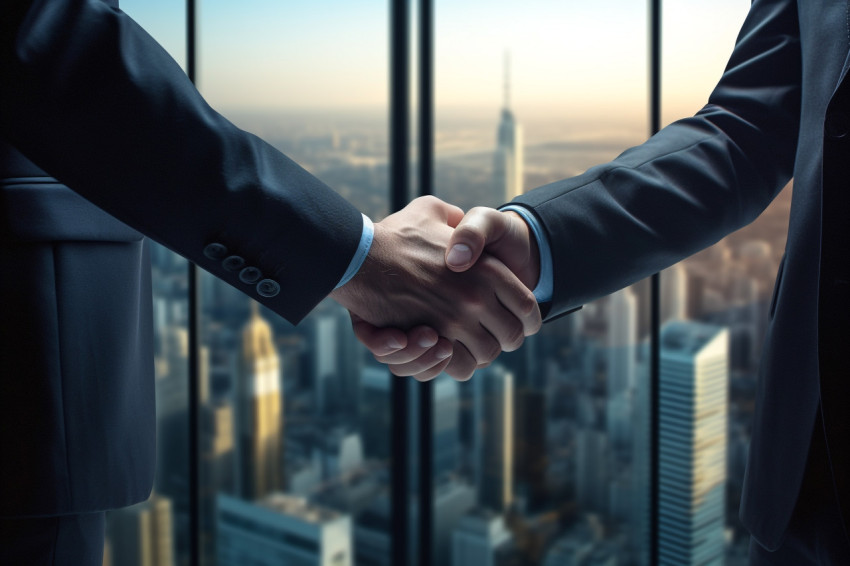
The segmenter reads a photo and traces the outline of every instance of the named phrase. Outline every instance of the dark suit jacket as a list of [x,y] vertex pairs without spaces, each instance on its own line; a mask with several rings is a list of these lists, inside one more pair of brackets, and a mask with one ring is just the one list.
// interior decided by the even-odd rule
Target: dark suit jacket
[[133,20],[100,0],[5,0],[0,7],[0,136],[7,141],[0,145],[0,507],[0,516],[84,512],[123,506],[146,499],[152,485],[155,449],[151,301],[145,234],[200,265],[296,324],[337,284],[358,245],[363,223],[359,212],[321,182],[261,140],[236,128],[204,102],[177,64]]
[[[636,281],[705,247],[756,218],[793,175],[794,192],[785,257],[776,281],[757,394],[757,406],[741,511],[742,520],[761,543],[771,549],[779,545],[790,518],[802,478],[818,404],[822,396],[830,454],[845,512],[850,511],[847,420],[848,400],[847,350],[848,300],[847,192],[850,188],[850,92],[847,4],[845,0],[754,0],[727,68],[707,104],[696,116],[669,125],[649,141],[580,176],[541,187],[517,199],[541,220],[553,247],[555,290],[549,317]],[[834,380],[836,367],[845,369]]]

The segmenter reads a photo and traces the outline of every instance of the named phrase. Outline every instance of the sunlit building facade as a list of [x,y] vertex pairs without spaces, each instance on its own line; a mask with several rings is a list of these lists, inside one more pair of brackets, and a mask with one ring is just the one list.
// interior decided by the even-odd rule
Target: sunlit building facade
[[726,328],[689,321],[674,321],[666,324],[661,331],[661,347],[659,469],[659,564],[672,566],[699,565],[722,565],[724,561],[724,544],[728,393],[729,379],[729,334]]

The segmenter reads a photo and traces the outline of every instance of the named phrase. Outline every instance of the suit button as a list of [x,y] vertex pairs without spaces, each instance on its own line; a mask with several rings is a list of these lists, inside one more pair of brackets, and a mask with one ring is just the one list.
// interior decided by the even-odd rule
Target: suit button
[[828,114],[825,125],[825,132],[828,137],[835,140],[846,138],[850,132],[850,118],[846,112],[833,112]]
[[258,283],[256,289],[258,294],[262,297],[271,298],[279,294],[280,290],[280,286],[278,282],[270,279],[264,279]]
[[243,283],[250,284],[254,284],[262,278],[262,273],[259,269],[255,267],[249,266],[241,270],[239,274],[239,278]]
[[210,243],[203,249],[204,256],[212,260],[219,261],[226,257],[228,252],[227,247],[222,244],[218,243]]
[[245,265],[245,260],[240,256],[236,255],[232,255],[223,260],[222,265],[225,270],[231,272],[235,272],[241,270]]

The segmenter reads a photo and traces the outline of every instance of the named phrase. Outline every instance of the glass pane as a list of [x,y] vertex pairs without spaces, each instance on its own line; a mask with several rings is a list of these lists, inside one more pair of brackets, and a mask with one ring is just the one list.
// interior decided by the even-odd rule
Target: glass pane
[[[202,543],[204,564],[232,565],[257,564],[389,564],[390,381],[388,372],[377,365],[353,337],[347,313],[333,301],[324,301],[297,327],[250,301],[245,295],[205,273],[202,278],[202,327],[206,370],[202,378]],[[205,2],[199,12],[199,87],[210,103],[243,129],[259,135],[327,183],[377,222],[388,210],[387,2],[331,2],[322,3],[264,2],[243,3]]]
[[[639,347],[649,334],[648,284],[644,282],[585,306],[580,312],[549,323],[517,352],[502,355],[496,363],[462,384],[442,376],[435,386],[435,564],[461,566],[468,564],[647,564],[648,524],[648,407],[646,350]],[[647,136],[647,9],[644,1],[567,2],[538,0],[516,3],[471,0],[436,3],[436,195],[463,207],[504,204],[523,191],[576,174],[612,158]]]
[[[695,563],[698,552],[702,563],[747,564],[748,533],[739,522],[738,510],[749,443],[754,404],[757,366],[768,320],[767,310],[776,272],[785,244],[791,197],[791,186],[784,190],[757,221],[661,274],[661,353],[660,452],[661,498],[665,500],[665,489],[671,489],[674,469],[700,469],[692,481],[677,484],[678,495],[661,508],[661,541],[700,540],[700,545],[663,544],[661,558],[680,564]],[[700,110],[723,71],[750,3],[743,0],[723,0],[713,4],[711,12],[694,19],[693,14],[701,5],[691,0],[664,3],[662,109],[666,124]],[[692,520],[674,524],[664,519],[673,514],[683,513]],[[684,357],[677,354],[682,343],[692,346],[692,353]]]
[[[184,564],[188,559],[189,536],[188,527],[188,334],[187,329],[188,297],[187,293],[188,273],[186,261],[158,244],[151,242],[151,260],[152,264],[157,426],[157,467],[153,493],[148,501],[126,508],[109,512],[107,516],[107,536],[104,564],[147,564],[152,557],[161,565]],[[151,34],[180,64],[185,66],[185,3],[162,0],[122,0],[121,8]]]

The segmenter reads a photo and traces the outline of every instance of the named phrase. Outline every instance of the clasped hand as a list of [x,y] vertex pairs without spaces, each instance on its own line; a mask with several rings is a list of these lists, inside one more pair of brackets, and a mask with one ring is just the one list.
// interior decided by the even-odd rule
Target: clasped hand
[[459,380],[469,379],[476,368],[486,367],[503,351],[511,351],[520,347],[525,337],[537,332],[541,325],[541,314],[531,290],[539,276],[539,253],[525,223],[517,214],[476,207],[465,215],[462,210],[433,197],[420,197],[400,211],[375,224],[373,245],[362,267],[353,279],[330,295],[351,312],[354,332],[380,363],[385,363],[396,376],[410,375],[419,380],[430,380],[443,371]]

